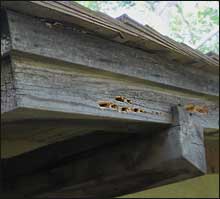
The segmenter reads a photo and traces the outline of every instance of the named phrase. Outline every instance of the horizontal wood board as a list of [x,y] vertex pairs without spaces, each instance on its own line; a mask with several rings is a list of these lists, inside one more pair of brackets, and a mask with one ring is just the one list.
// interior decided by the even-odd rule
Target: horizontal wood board
[[[74,27],[70,30],[54,27],[48,27],[45,22],[12,12],[8,12],[8,17],[12,43],[12,50],[14,50],[60,60],[84,66],[98,69],[141,79],[165,86],[181,89],[214,96],[219,96],[219,76],[200,69],[193,69],[188,66],[170,62],[155,55],[132,48],[88,34],[75,30],[74,32]],[[22,32],[25,28],[26,32]]]

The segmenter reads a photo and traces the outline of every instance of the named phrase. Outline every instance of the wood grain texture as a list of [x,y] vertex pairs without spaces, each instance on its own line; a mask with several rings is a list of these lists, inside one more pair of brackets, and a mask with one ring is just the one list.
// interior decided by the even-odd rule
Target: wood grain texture
[[133,192],[147,187],[149,188],[173,182],[200,175],[206,172],[204,147],[203,144],[203,133],[187,112],[178,107],[174,113],[174,121],[179,118],[183,120],[178,123],[174,122],[172,127],[162,132],[157,136],[136,135],[131,138],[125,139],[115,144],[81,154],[63,161],[48,169],[44,170],[25,176],[25,175],[15,178],[9,178],[5,175],[5,184],[4,189],[7,194],[8,189],[14,192],[25,194],[27,196],[39,195],[52,197],[55,196],[63,197],[71,193],[71,197],[88,197],[94,196],[102,197],[106,196],[111,197]]
[[[14,49],[11,54],[15,88],[12,94],[17,97],[14,103],[18,109],[14,110],[8,108],[2,116],[2,121],[6,122],[32,120],[41,120],[39,126],[43,119],[48,120],[57,119],[104,118],[108,120],[117,120],[146,122],[150,125],[168,125],[172,123],[170,106],[180,104],[184,105],[191,104],[207,107],[207,114],[193,113],[192,117],[200,123],[204,128],[214,130],[219,129],[218,76],[205,71],[181,65],[176,65],[155,55],[96,37],[74,27],[65,25],[51,26],[40,20],[9,11],[8,13],[10,28]],[[35,149],[44,145],[70,138],[74,133],[63,127],[56,131],[47,132],[48,128],[41,129],[44,136],[39,139],[44,141],[39,143],[37,135],[30,143],[30,133],[20,123],[15,126],[12,122],[10,129],[8,123],[2,131],[6,141],[4,146],[8,146],[2,151],[7,151],[11,145],[25,145],[22,139],[12,142],[12,137],[16,135],[15,128],[24,134],[27,142],[26,147],[15,151],[19,153]],[[101,109],[98,101],[108,101],[121,108],[136,109],[142,110],[145,112],[119,111],[112,109]],[[119,102],[114,99],[118,95],[123,96],[131,100],[132,104]],[[75,133],[84,133],[86,129],[82,128]],[[6,76],[4,70],[1,77]],[[10,103],[4,107],[11,106]]]
[[[37,58],[33,58],[14,56],[13,63],[15,70],[15,78],[17,83],[17,87],[18,103],[20,107],[25,107],[55,111],[60,111],[68,113],[84,114],[89,115],[125,119],[171,124],[171,106],[179,104],[185,105],[187,104],[206,105],[208,108],[208,114],[194,113],[192,115],[199,120],[204,128],[218,128],[218,106],[217,101],[206,100],[197,96],[187,95],[181,92],[175,92],[148,85],[144,82],[137,81],[122,76],[118,76],[113,73],[105,73],[95,70],[88,70],[83,67],[70,64],[51,62],[47,60],[42,61]],[[100,109],[98,101],[106,101],[113,102],[121,107],[142,108],[146,113],[122,112],[111,109]],[[120,102],[115,100],[115,96],[123,96],[131,100],[132,104]]]
[[[144,81],[94,69],[88,69],[81,66],[55,61],[51,63],[51,59],[43,59],[38,56],[27,56],[24,54],[12,54],[12,61],[14,77],[16,84],[15,90],[17,109],[6,113],[2,114],[2,136],[3,140],[2,149],[2,157],[7,158],[26,152],[60,141],[72,138],[77,135],[89,133],[99,130],[129,133],[130,132],[143,132],[148,133],[145,129],[170,125],[172,121],[171,106],[181,104],[184,106],[188,104],[194,104],[207,107],[209,113],[192,113],[192,117],[200,123],[203,127],[212,131],[219,128],[218,119],[218,103],[214,100],[208,100],[199,96],[175,91],[149,85]],[[137,108],[145,112],[125,112],[107,108],[100,108],[99,101],[106,101],[111,102],[120,107]],[[123,96],[132,101],[132,104],[115,100],[115,96]],[[72,125],[67,125],[67,122],[61,123],[62,122],[55,123],[59,120],[72,120]],[[90,125],[89,121],[96,121],[94,125]],[[99,122],[103,119],[103,122]]]
[[[89,67],[137,78],[149,81],[164,86],[172,87],[177,89],[181,89],[214,96],[218,96],[219,84],[218,85],[219,77],[215,74],[210,73],[199,69],[194,69],[188,66],[170,62],[167,60],[156,55],[132,48],[88,34],[77,31],[74,27],[70,27],[69,30],[53,26],[49,27],[43,22],[38,19],[36,19],[8,11],[9,26],[11,34],[13,51],[14,50],[25,52],[43,56]],[[26,32],[22,32],[25,28]]]
[[[119,42],[127,43],[128,40],[129,45],[133,46],[137,45],[144,50],[148,51],[153,46],[168,52],[173,52],[181,56],[184,56],[186,60],[194,60],[195,62],[199,61],[203,68],[210,69],[218,70],[219,63],[205,55],[202,56],[195,50],[190,49],[189,47],[185,48],[185,46],[177,43],[170,39],[169,40],[164,36],[160,34],[155,34],[156,31],[152,31],[152,28],[145,28],[145,32],[141,31],[137,26],[133,27],[127,25],[100,12],[95,12],[84,7],[76,3],[72,2],[59,1],[55,2],[49,1],[46,2],[34,1],[29,2],[21,1],[15,5],[12,0],[12,2],[2,2],[3,6],[24,13],[34,16],[43,17],[68,22],[79,25],[84,28],[94,31],[98,35]],[[142,40],[147,45],[139,45],[138,41]],[[177,58],[178,62],[179,60],[178,56]],[[206,67],[207,64],[210,67]]]
[[15,85],[11,61],[9,57],[5,57],[5,58],[1,60],[1,114],[12,110],[16,108],[16,96]]

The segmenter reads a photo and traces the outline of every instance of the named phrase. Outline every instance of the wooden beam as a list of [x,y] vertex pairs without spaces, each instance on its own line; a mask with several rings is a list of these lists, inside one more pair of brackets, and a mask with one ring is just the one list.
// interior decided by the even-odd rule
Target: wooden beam
[[[75,136],[67,140],[57,142],[53,144],[49,144],[45,146],[29,152],[13,157],[8,158],[6,159],[2,159],[2,166],[3,164],[5,169],[4,171],[5,175],[15,178],[16,176],[27,175],[42,169],[49,168],[58,162],[62,161],[70,157],[78,154],[99,148],[119,142],[123,139],[127,139],[134,136],[134,133],[124,133],[121,131],[116,133],[112,131],[107,132],[101,131],[95,131],[91,133],[86,133],[85,135],[81,135]],[[83,121],[75,121],[75,124],[81,122]],[[74,124],[74,129],[78,128]],[[84,125],[86,122],[90,122],[85,120]],[[13,166],[16,165],[16,168]],[[155,133],[156,135],[156,128]]]
[[[192,117],[196,120],[206,129],[217,130],[219,126],[219,112],[218,97],[214,95],[200,92],[202,87],[209,91],[216,93],[218,86],[218,76],[201,71],[183,67],[183,74],[179,72],[181,67],[173,65],[162,59],[158,61],[158,57],[142,51],[109,41],[84,33],[75,27],[73,31],[68,30],[69,26],[51,28],[42,21],[13,12],[9,12],[10,29],[13,36],[13,45],[19,47],[22,52],[15,50],[11,51],[11,61],[3,62],[3,69],[1,73],[2,80],[7,79],[10,71],[10,79],[2,83],[2,105],[1,114],[3,142],[2,153],[5,159],[58,141],[64,140],[83,132],[92,132],[103,129],[91,127],[81,126],[74,132],[61,125],[55,130],[45,125],[47,121],[68,119],[90,121],[96,119],[112,120],[120,125],[121,120],[128,123],[130,129],[135,121],[141,125],[138,131],[144,131],[144,128],[154,125],[166,126],[172,124],[170,107],[181,103],[185,108],[189,105],[201,107],[196,111],[192,111]],[[23,123],[34,120],[39,120],[35,124],[35,137],[31,136],[30,131],[31,127]],[[171,83],[176,85],[182,81],[182,86],[189,84],[198,91],[189,91],[185,86],[182,90],[179,86],[167,86]],[[63,41],[63,47],[59,52],[65,55],[55,56],[53,48],[58,48],[58,41]],[[116,96],[121,96],[131,101],[132,103],[117,101]],[[31,37],[23,37],[19,24],[26,30],[26,35],[30,33]],[[62,40],[63,36],[75,42],[72,46]],[[51,45],[45,46],[43,39],[45,35],[50,35],[53,42],[45,36],[45,40]],[[100,102],[104,101],[113,107],[102,108]],[[33,53],[28,53],[28,48],[33,45],[30,49],[35,49]],[[35,28],[33,24],[42,28],[41,32]],[[148,79],[148,75],[155,78],[155,82]],[[41,133],[36,129],[41,126]],[[104,48],[101,44],[109,46]],[[206,112],[201,112],[203,107]],[[20,40],[16,39],[19,34]],[[42,53],[45,49],[48,52]],[[18,135],[22,136],[22,140]]]
[[[73,137],[77,135],[97,131],[111,130],[114,125],[114,132],[119,132],[122,128],[124,133],[135,132],[145,132],[145,128],[151,128],[151,126],[169,126],[172,122],[171,106],[181,104],[187,109],[192,106],[190,110],[193,118],[199,122],[205,129],[217,130],[219,127],[218,121],[219,115],[218,101],[191,94],[188,94],[150,85],[144,81],[115,74],[58,61],[47,59],[37,56],[27,56],[27,54],[20,53],[11,55],[11,59],[5,64],[1,74],[3,80],[8,77],[7,71],[13,71],[13,76],[11,84],[15,86],[13,90],[7,82],[8,87],[3,88],[5,84],[2,82],[2,96],[6,96],[8,100],[2,101],[1,129],[2,135],[2,157],[6,158],[21,154],[37,148]],[[117,107],[101,107],[99,103],[105,101]],[[122,102],[115,98],[120,95],[131,102]],[[13,98],[9,99],[5,93],[11,93]],[[94,125],[90,125],[89,121],[96,121]],[[77,124],[76,125],[76,121],[81,121]],[[124,112],[121,108],[125,108]]]
[[23,194],[27,196],[41,195],[43,197],[55,197],[53,196],[64,197],[67,195],[73,197],[88,197],[95,196],[102,197],[107,196],[111,197],[129,193],[144,189],[153,187],[201,175],[206,172],[205,155],[203,141],[203,135],[202,128],[191,118],[190,114],[185,111],[180,107],[176,107],[173,111],[174,115],[172,127],[156,136],[147,137],[142,135],[137,135],[131,139],[124,140],[111,146],[107,146],[87,153],[82,153],[58,164],[46,170],[40,171],[27,176],[22,176],[10,179],[5,176],[4,193],[10,192]]
[[155,55],[117,43],[96,37],[87,32],[80,30],[73,26],[66,26],[65,24],[57,23],[62,25],[56,25],[56,23],[43,22],[39,19],[30,17],[7,10],[12,44],[12,50],[24,52],[60,60],[67,62],[101,70],[149,81],[155,84],[159,84],[162,86],[170,87],[177,90],[180,89],[187,91],[214,96],[219,96],[219,92],[218,75],[201,70],[196,69],[188,66],[170,62],[156,54]]
[[[23,120],[12,122],[2,122],[1,129],[1,158],[9,158],[49,145],[59,142],[76,138],[80,136],[88,136],[89,133],[96,135],[97,132],[103,132],[105,138],[110,137],[108,138],[114,137],[113,138],[124,134],[124,137],[128,136],[135,133],[143,133],[147,135],[152,132],[155,132],[159,129],[163,129],[170,125],[168,124],[164,124],[148,122],[133,121],[118,119],[105,119],[97,117],[83,117],[79,115],[71,115],[69,119],[67,117],[63,118],[59,113],[51,112],[51,116],[58,114],[61,118],[46,119],[34,118],[36,119]],[[31,111],[30,109],[29,114],[37,115],[42,114],[44,117],[46,112]],[[86,137],[84,138],[86,141]]]
[[[38,56],[33,56],[29,57],[24,54],[12,55],[12,61],[16,83],[16,91],[18,108],[27,108],[27,110],[19,113],[2,115],[2,120],[6,122],[16,120],[15,116],[22,119],[63,118],[71,118],[68,116],[61,116],[65,114],[80,114],[90,116],[109,118],[122,119],[169,124],[171,124],[171,107],[181,103],[187,109],[188,105],[194,105],[207,109],[206,112],[196,110],[192,112],[193,117],[200,122],[204,128],[219,129],[218,121],[219,113],[218,99],[209,98],[185,93],[181,91],[175,91],[148,84],[144,81],[137,79],[93,69],[57,61],[51,63],[51,59],[42,59]],[[40,112],[36,115],[25,116],[29,108]],[[100,102],[104,102],[114,103],[115,107],[102,107]],[[119,96],[129,99],[130,103],[121,101],[115,98]],[[60,112],[60,117],[55,115],[49,114],[50,110]],[[40,111],[47,111],[45,117],[41,116]],[[123,107],[128,109],[123,111]],[[136,113],[134,108],[137,108]]]

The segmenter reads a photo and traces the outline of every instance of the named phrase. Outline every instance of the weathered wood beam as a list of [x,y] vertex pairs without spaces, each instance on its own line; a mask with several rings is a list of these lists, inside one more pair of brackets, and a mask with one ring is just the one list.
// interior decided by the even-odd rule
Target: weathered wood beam
[[205,153],[203,142],[203,130],[200,125],[196,123],[188,113],[180,107],[176,107],[174,110],[173,126],[156,136],[148,137],[141,135],[122,141],[111,146],[109,146],[78,155],[62,162],[62,161],[54,167],[25,176],[20,176],[16,178],[8,178],[4,175],[4,193],[12,192],[28,196],[41,195],[42,197],[49,196],[51,197],[56,196],[63,197],[67,195],[74,197],[87,197],[96,196],[100,197],[109,196],[117,196],[128,193],[169,183],[204,174],[206,172]]
[[[127,139],[134,136],[134,133],[123,133],[122,131],[115,133],[113,131],[109,132],[103,131],[94,131],[94,132],[83,135],[76,136],[67,140],[57,142],[53,144],[48,144],[48,145],[32,151],[27,153],[22,154],[17,156],[1,160],[5,168],[4,172],[6,176],[10,176],[11,177],[16,178],[16,176],[27,175],[42,169],[48,168],[52,166],[58,162],[68,158],[75,155],[102,147],[108,146],[114,143],[120,142],[123,139]],[[82,121],[75,121],[75,123],[82,123]],[[97,122],[91,121],[97,125]],[[157,130],[155,129],[155,135]],[[85,121],[84,124],[87,122],[89,121]],[[75,127],[74,129],[76,129],[76,124]]]
[[[170,107],[181,103],[185,107],[192,104],[196,105],[208,110],[195,110],[192,114],[195,119],[199,120],[204,128],[209,128],[218,129],[218,100],[208,100],[200,96],[191,95],[145,84],[146,83],[135,79],[129,78],[111,73],[106,73],[98,70],[94,70],[75,65],[54,61],[52,64],[50,59],[40,59],[40,57],[28,57],[23,54],[12,55],[12,64],[14,76],[16,83],[17,108],[26,108],[26,110],[8,113],[2,115],[3,122],[25,119],[71,118],[70,114],[81,114],[89,118],[90,116],[131,120],[160,123],[171,124],[171,111]],[[114,103],[115,107],[102,107],[100,102],[104,102]],[[126,102],[122,102],[116,99],[117,96],[121,96],[131,101],[130,103]],[[34,109],[39,112],[35,115],[28,115],[28,109]],[[48,112],[56,111],[61,113],[58,115],[53,115]],[[45,115],[40,112],[45,110]],[[124,106],[125,110],[121,110]]]
[[[13,90],[8,87],[3,88],[5,84],[2,82],[2,100],[1,119],[2,125],[1,129],[2,135],[2,156],[5,158],[20,154],[40,147],[73,137],[77,135],[102,130],[110,131],[114,125],[114,132],[118,132],[122,128],[124,133],[135,132],[145,132],[145,129],[151,126],[169,126],[172,122],[171,106],[182,104],[186,109],[190,105],[201,107],[197,110],[192,110],[192,117],[200,123],[205,129],[217,130],[219,127],[218,121],[219,115],[217,100],[208,100],[200,96],[165,89],[146,84],[142,81],[136,79],[84,67],[63,62],[55,61],[51,63],[51,59],[44,59],[38,56],[28,56],[22,53],[12,54],[11,59],[7,63],[3,62],[4,68],[1,73],[2,79],[9,77],[7,71],[11,71],[11,84],[15,86]],[[114,103],[115,107],[101,108],[99,103],[104,101]],[[130,102],[122,102],[115,99],[118,95],[132,101]],[[4,100],[5,93],[12,93],[12,101],[8,100]],[[93,121],[97,119],[96,126],[90,126],[88,121]],[[72,120],[71,125],[67,125],[68,121],[63,120]],[[76,125],[78,120],[83,121]],[[122,108],[127,109],[122,112]],[[104,123],[99,123],[99,121],[104,121]],[[123,128],[121,123],[125,123]]]
[[136,28],[133,28],[122,23],[102,13],[92,11],[76,3],[68,2],[64,1],[60,2],[60,1],[55,2],[49,1],[45,2],[35,1],[28,2],[24,1],[17,3],[4,1],[2,4],[6,7],[14,10],[34,16],[38,16],[40,17],[44,16],[47,18],[64,21],[73,24],[77,24],[87,29],[95,31],[98,35],[107,37],[109,39],[120,42],[129,41],[129,45],[134,46],[137,40],[142,40],[148,44],[140,47],[144,50],[148,50],[152,48],[163,49],[169,51],[174,52],[178,55],[185,56],[185,59],[197,59],[201,60],[201,63],[207,63],[203,68],[210,69],[210,68],[218,70],[218,63],[212,60],[206,56],[204,56],[195,51],[191,52],[188,48],[184,49],[174,41],[168,40],[163,35],[159,35],[159,38],[155,38],[155,30],[152,35],[151,31],[144,33]]
[[[97,132],[103,132],[105,139],[113,137],[128,136],[135,133],[144,133],[147,135],[152,132],[155,132],[159,129],[163,129],[167,128],[170,124],[163,124],[147,122],[142,122],[123,120],[116,120],[102,119],[98,117],[80,118],[80,115],[74,115],[72,119],[63,118],[57,119],[41,119],[37,118],[30,120],[23,120],[12,122],[2,122],[1,129],[1,158],[8,158],[19,155],[26,152],[31,151],[44,146],[51,145],[51,144],[79,137],[80,136],[85,136],[90,133],[94,135],[94,139]],[[30,111],[29,110],[29,114],[39,115],[39,113],[45,116],[45,112]],[[55,114],[60,114],[52,112],[51,117]],[[85,138],[85,144],[86,142],[86,137]]]
[[7,11],[9,25],[11,36],[12,46],[12,50],[24,52],[60,60],[88,67],[102,70],[137,78],[148,81],[155,84],[159,84],[164,87],[170,87],[177,90],[182,89],[186,91],[204,94],[214,96],[219,96],[219,79],[218,75],[184,65],[170,62],[165,59],[155,55],[114,42],[99,38],[76,28],[72,26],[65,26],[65,24],[44,22],[39,19],[30,17],[10,11]]
[[[10,54],[11,60],[2,62],[1,79],[5,81],[1,85],[2,103],[1,114],[3,142],[2,153],[7,157],[15,155],[35,149],[39,147],[69,138],[79,133],[90,132],[103,129],[91,127],[80,127],[74,132],[63,126],[50,131],[46,125],[46,121],[69,119],[99,119],[114,120],[116,123],[123,120],[129,124],[129,129],[133,126],[132,122],[137,121],[141,123],[139,130],[142,131],[146,126],[157,125],[167,126],[172,123],[170,107],[178,104],[198,106],[205,109],[205,112],[193,112],[192,117],[196,120],[206,129],[217,130],[219,126],[219,112],[218,97],[202,93],[200,86],[208,79],[213,79],[205,83],[211,90],[216,88],[217,77],[207,73],[185,67],[181,68],[186,72],[184,76],[168,62],[161,59],[160,64],[155,56],[145,52],[83,33],[74,28],[74,30],[66,30],[66,26],[62,28],[50,28],[41,21],[9,11],[11,34],[15,36],[13,42],[22,52],[13,49]],[[167,86],[166,81],[172,81],[175,85],[182,78],[195,78],[194,73],[198,73],[195,80],[189,83],[199,89],[199,93],[178,87]],[[56,52],[52,49],[52,45],[58,45],[61,40],[67,47],[59,50],[65,53],[61,56],[54,57]],[[29,125],[22,125],[29,120],[39,120],[34,131],[36,136],[31,137]],[[105,101],[114,103],[115,108],[104,108],[100,107],[99,101]],[[19,24],[26,30],[26,34],[36,37],[33,41],[28,37],[22,37]],[[147,76],[152,73],[157,73],[154,78],[160,83],[141,77],[145,72]],[[115,96],[121,96],[131,100],[133,104],[117,101]],[[49,49],[41,40],[44,34],[50,35],[51,40],[45,36],[45,42],[50,44]],[[63,36],[75,42],[72,46],[62,40]],[[42,28],[42,32],[38,31],[28,20]],[[42,126],[40,135],[36,134],[38,126]],[[35,49],[30,55],[27,50],[29,47]],[[182,85],[188,84],[187,79],[183,79]],[[22,146],[20,149],[10,146]],[[48,52],[41,52],[40,47]],[[105,42],[108,48],[102,47]],[[26,44],[25,51],[22,44]],[[39,35],[39,44],[36,39]],[[105,59],[100,62],[100,57]],[[21,140],[18,135],[23,135]],[[90,60],[84,57],[88,55]],[[161,74],[165,76],[161,80]],[[16,39],[19,34],[20,40]],[[162,69],[166,71],[162,74]],[[8,152],[7,156],[4,151]]]

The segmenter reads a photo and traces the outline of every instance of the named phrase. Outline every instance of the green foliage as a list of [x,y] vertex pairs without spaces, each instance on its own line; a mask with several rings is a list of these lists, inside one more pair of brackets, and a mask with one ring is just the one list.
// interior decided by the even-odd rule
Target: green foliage
[[[186,15],[184,17],[184,8],[182,2],[179,2],[176,6],[176,12],[172,13],[170,23],[171,33],[170,31],[170,36],[176,40],[180,42],[183,42],[189,45],[195,45],[217,26],[219,25],[219,7],[215,8],[206,6],[201,7],[197,7]],[[207,41],[198,48],[201,51],[205,53],[212,51],[219,53],[219,40],[216,32],[216,35],[211,36]]]
[[120,7],[130,7],[135,5],[135,2],[133,1],[118,1],[119,8]]
[[92,10],[96,10],[94,11],[100,10],[99,2],[97,1],[75,1],[78,3],[86,7],[91,9]]

